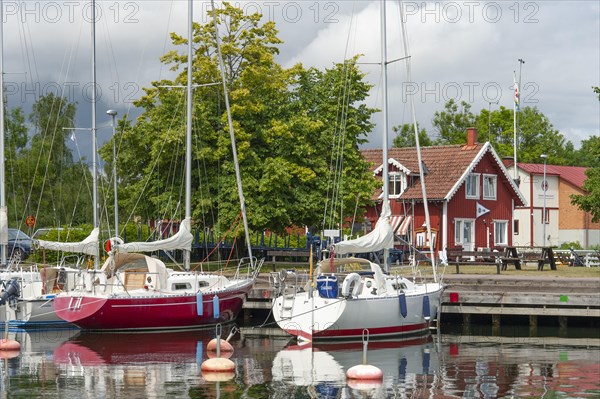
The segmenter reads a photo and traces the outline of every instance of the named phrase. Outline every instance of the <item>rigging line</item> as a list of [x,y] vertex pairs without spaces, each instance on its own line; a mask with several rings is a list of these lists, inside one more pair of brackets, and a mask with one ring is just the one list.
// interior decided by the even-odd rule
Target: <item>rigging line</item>
[[[133,219],[135,211],[142,200],[150,183],[154,174],[158,167],[159,162],[162,153],[165,149],[166,144],[166,140],[161,140],[161,145],[158,149],[158,153],[154,157],[154,161],[148,173],[145,172],[146,178],[139,195],[131,210],[130,214],[126,220],[128,222]],[[181,108],[184,100],[181,100],[176,103],[176,106],[173,115],[170,121],[170,125],[166,129],[170,131],[175,122],[176,116]],[[161,90],[158,87],[157,90]]]

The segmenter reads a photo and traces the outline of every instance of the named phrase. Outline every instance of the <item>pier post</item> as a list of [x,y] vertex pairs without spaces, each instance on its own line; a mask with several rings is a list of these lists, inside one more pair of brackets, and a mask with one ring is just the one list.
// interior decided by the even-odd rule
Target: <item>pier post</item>
[[463,334],[468,334],[470,333],[471,325],[471,315],[468,313],[463,313]]
[[567,316],[560,316],[558,317],[559,325],[559,337],[566,337],[567,335],[567,330],[568,324],[567,320],[568,320]]
[[538,319],[537,315],[529,315],[529,336],[532,337],[536,337],[537,335]]

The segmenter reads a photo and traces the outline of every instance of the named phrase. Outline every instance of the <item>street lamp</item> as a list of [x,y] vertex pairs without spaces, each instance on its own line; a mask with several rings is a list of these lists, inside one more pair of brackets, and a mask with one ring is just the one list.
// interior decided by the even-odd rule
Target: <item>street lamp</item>
[[540,156],[543,160],[544,164],[543,171],[543,180],[542,184],[543,196],[543,210],[542,217],[543,243],[543,247],[547,246],[546,245],[546,221],[547,223],[546,214],[546,194],[548,186],[546,179],[546,168],[547,154],[541,154]]
[[115,229],[115,236],[119,236],[119,227],[118,208],[117,185],[116,162],[117,162],[116,153],[116,139],[115,135],[116,133],[116,129],[115,118],[117,114],[117,110],[107,110],[106,113],[112,117],[113,141],[113,168],[114,190],[114,195]]

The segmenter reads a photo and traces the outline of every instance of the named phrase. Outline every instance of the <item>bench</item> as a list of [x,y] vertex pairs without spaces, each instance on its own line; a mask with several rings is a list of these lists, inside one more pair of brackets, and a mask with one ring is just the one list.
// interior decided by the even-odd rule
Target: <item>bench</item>
[[271,250],[267,251],[267,256],[271,258],[272,263],[281,263],[286,262],[282,259],[278,262],[276,258],[288,258],[292,260],[293,263],[298,262],[298,258],[305,258],[306,262],[310,256],[310,250],[295,250],[291,249],[289,250]]
[[497,274],[500,274],[500,270],[501,264],[498,259],[499,253],[476,251],[464,251],[460,249],[447,249],[446,252],[448,262],[454,262],[456,267],[456,273],[460,275],[460,265],[495,265],[497,270]]

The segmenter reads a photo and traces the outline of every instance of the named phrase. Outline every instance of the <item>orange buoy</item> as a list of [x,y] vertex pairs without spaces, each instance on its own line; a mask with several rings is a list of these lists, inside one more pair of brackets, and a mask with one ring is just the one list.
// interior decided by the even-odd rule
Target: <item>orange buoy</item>
[[10,339],[6,338],[2,338],[4,339],[0,339],[0,351],[19,351],[21,346],[20,343],[15,340]]
[[220,351],[223,352],[232,352],[234,351],[233,347],[230,343],[225,340],[218,340],[217,338],[213,338],[207,345],[207,351],[217,351],[217,347],[218,343],[216,342],[220,341]]
[[234,372],[235,368],[235,363],[229,359],[220,357],[216,357],[214,358],[210,358],[204,361],[201,365],[201,370],[204,372],[221,372],[223,373]]
[[217,358],[221,357],[222,358],[229,359],[232,357],[233,353],[234,352],[221,352],[220,355],[216,352],[218,351],[207,351],[207,357],[210,358]]
[[21,351],[15,350],[17,351],[11,350],[4,350],[0,351],[0,359],[11,359],[19,356],[20,352]]
[[364,380],[375,381],[382,380],[383,376],[382,370],[370,364],[362,364],[351,367],[346,373],[346,377],[349,379],[358,380]]
[[221,382],[228,381],[234,378],[236,373],[232,372],[216,372],[204,371],[203,370],[202,375],[205,380],[209,382]]

